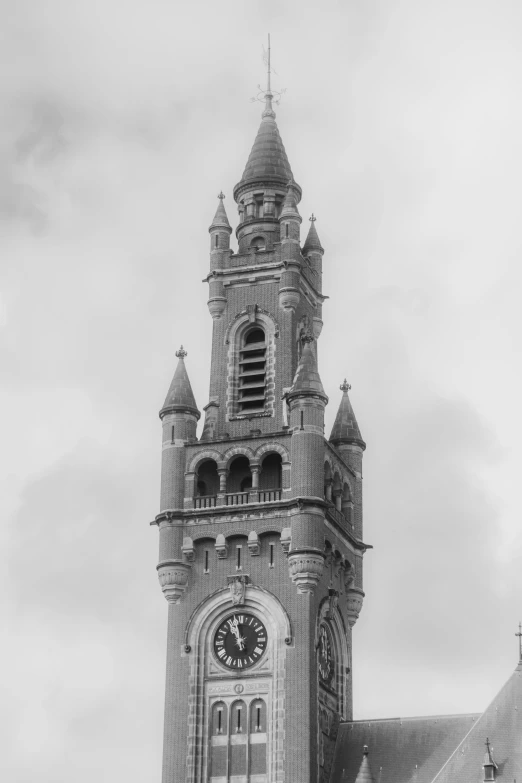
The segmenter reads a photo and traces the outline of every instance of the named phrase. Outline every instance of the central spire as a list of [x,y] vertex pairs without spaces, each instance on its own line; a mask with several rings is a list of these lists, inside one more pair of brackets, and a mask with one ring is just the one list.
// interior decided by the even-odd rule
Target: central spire
[[[267,73],[266,90],[261,91],[260,98],[265,103],[260,126],[240,182],[234,187],[234,199],[239,203],[241,196],[254,188],[261,190],[266,188],[286,190],[288,181],[293,179],[293,175],[275,119],[276,115],[273,107],[274,95],[271,82],[272,72],[270,35],[268,41],[268,50],[266,54]],[[294,182],[294,187],[298,202],[301,197],[301,188]]]
[[270,34],[268,34],[267,70],[267,88],[265,94],[265,109],[262,114],[262,117],[271,117],[275,119],[276,114],[275,113],[272,106],[272,101],[274,96],[271,90],[271,57]]

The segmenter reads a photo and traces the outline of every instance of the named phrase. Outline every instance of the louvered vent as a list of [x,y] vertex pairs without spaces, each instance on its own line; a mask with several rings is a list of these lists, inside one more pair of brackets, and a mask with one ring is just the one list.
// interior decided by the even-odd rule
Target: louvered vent
[[263,330],[257,327],[246,333],[240,353],[239,364],[239,395],[238,404],[239,412],[262,412],[265,406],[266,384],[266,338]]

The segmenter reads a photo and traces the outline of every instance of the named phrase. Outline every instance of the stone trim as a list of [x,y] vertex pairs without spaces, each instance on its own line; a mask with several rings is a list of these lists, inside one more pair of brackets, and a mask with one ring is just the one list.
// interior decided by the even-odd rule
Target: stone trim
[[217,662],[212,653],[213,633],[223,619],[231,611],[229,587],[223,587],[204,599],[194,611],[187,625],[184,650],[191,651],[182,654],[190,655],[189,676],[190,697],[188,707],[187,772],[186,783],[205,783],[208,779],[209,717],[212,700],[227,694],[239,683],[249,690],[249,685],[256,682],[256,689],[265,691],[267,708],[267,741],[268,780],[272,783],[284,783],[285,658],[287,646],[292,643],[292,631],[289,617],[280,601],[269,591],[250,584],[246,586],[244,609],[258,614],[270,633],[270,640],[266,655],[238,680],[237,671],[232,674]]

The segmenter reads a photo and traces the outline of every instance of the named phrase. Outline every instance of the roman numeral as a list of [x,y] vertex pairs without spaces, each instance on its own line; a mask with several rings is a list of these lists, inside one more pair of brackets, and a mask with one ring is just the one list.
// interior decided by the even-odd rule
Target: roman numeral
[[258,647],[256,647],[254,651],[254,653],[258,653],[259,656],[263,651],[262,648]]
[[244,624],[244,616],[240,615],[239,615],[237,619],[239,624]]
[[220,649],[218,653],[218,656],[221,660],[224,656],[225,658],[226,653],[224,649]]

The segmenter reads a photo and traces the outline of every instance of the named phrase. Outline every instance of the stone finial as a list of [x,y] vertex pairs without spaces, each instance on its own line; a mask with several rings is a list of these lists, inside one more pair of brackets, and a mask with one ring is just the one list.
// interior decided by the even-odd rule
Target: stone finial
[[181,345],[179,350],[175,351],[175,356],[178,358],[183,359],[188,355],[186,350],[184,349],[183,345]]
[[309,221],[313,223],[314,222],[316,221],[316,217],[315,217],[314,213],[312,213],[310,219],[309,217]]
[[226,197],[225,196],[221,190],[220,192],[217,197],[218,197],[218,199],[222,200]]
[[347,393],[347,392],[352,389],[351,384],[347,383],[346,377],[343,382],[339,387],[342,392],[343,390],[343,393]]

